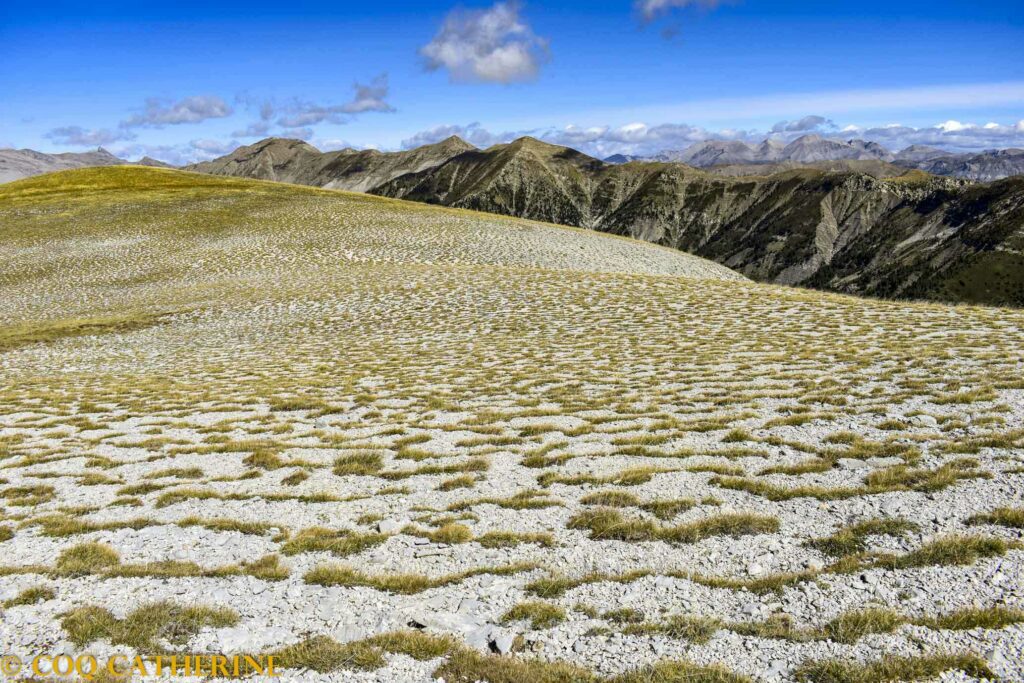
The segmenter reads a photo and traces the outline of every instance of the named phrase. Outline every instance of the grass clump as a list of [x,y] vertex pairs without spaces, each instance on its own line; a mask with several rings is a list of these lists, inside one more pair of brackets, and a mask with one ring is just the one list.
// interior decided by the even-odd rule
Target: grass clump
[[426,532],[421,534],[417,531],[417,535],[423,535],[434,543],[454,545],[469,542],[473,540],[473,533],[467,526],[454,522],[449,522],[432,531]]
[[268,653],[274,657],[276,667],[284,669],[307,669],[323,673],[344,669],[371,671],[382,667],[386,664],[381,650],[367,646],[361,641],[342,644],[327,636],[319,635]]
[[649,520],[625,517],[615,508],[597,508],[584,511],[572,517],[567,524],[568,529],[588,530],[592,539],[599,540],[643,541],[661,540],[672,543],[693,543],[714,536],[728,536],[737,537],[762,533],[773,533],[779,530],[778,518],[742,513],[717,515],[685,524],[674,526],[661,526]]
[[811,540],[804,543],[808,547],[813,548],[831,556],[840,557],[864,552],[867,548],[866,539],[874,535],[884,535],[899,536],[919,529],[917,524],[905,520],[877,518],[858,522],[844,527],[831,536]]
[[635,507],[640,505],[639,499],[634,495],[628,492],[615,490],[605,490],[595,492],[582,496],[579,500],[580,504],[620,508],[625,507]]
[[734,443],[755,441],[756,439],[749,431],[743,428],[734,428],[727,433],[721,440],[724,443]]
[[322,673],[343,670],[354,670],[371,671],[385,666],[384,653],[404,654],[420,661],[424,661],[443,656],[454,649],[456,645],[450,638],[429,635],[412,630],[386,633],[356,641],[341,644],[327,636],[319,635],[268,653],[275,658],[275,667],[282,669],[308,669]]
[[907,465],[899,465],[872,472],[865,477],[864,485],[832,488],[816,485],[804,485],[792,487],[781,486],[755,479],[729,476],[715,476],[709,483],[728,489],[744,491],[776,502],[806,497],[822,500],[840,500],[858,496],[898,491],[934,492],[945,488],[962,479],[991,478],[991,473],[974,468],[969,461],[953,461],[934,470],[912,468]]
[[[169,468],[161,470],[148,474],[143,478],[148,479],[173,478],[190,479],[202,478],[204,475],[203,469],[196,467],[191,468]],[[114,480],[110,480],[101,483],[119,483]]]
[[550,628],[566,620],[566,611],[557,605],[541,601],[527,601],[518,603],[504,614],[501,619],[502,623],[509,623],[517,621],[529,621],[532,629],[536,630]]
[[575,665],[564,663],[486,655],[466,649],[458,649],[433,674],[433,678],[442,678],[448,683],[476,683],[481,680],[490,683],[599,683],[600,679],[591,672]]
[[652,635],[656,634],[700,644],[710,641],[716,632],[722,628],[722,624],[719,620],[707,617],[684,615],[674,615],[661,622],[648,624],[639,624],[625,628],[623,633],[632,634]]
[[109,545],[93,542],[76,545],[61,552],[58,557],[55,564],[55,572],[67,576],[79,576],[97,573],[116,567],[120,564],[120,555]]
[[465,473],[484,472],[490,468],[490,462],[484,457],[474,457],[463,462],[446,465],[440,465],[434,464],[421,466],[411,470],[381,471],[378,476],[387,480],[400,480],[423,475],[441,475]]
[[55,491],[54,487],[47,485],[33,485],[13,486],[0,490],[0,498],[6,499],[8,505],[23,507],[41,505],[54,499],[55,495]]
[[299,469],[294,472],[282,478],[281,483],[288,486],[294,486],[299,484],[309,478],[309,474],[305,470]]
[[882,556],[867,565],[889,569],[899,569],[930,566],[942,566],[971,565],[979,559],[999,556],[1003,556],[1013,545],[999,538],[979,536],[953,535],[936,539],[902,556]]
[[607,683],[753,683],[753,679],[733,672],[726,668],[718,665],[702,666],[688,662],[666,661],[643,667],[609,679]]
[[312,527],[298,532],[286,541],[281,548],[281,552],[286,555],[294,555],[307,552],[329,552],[340,557],[344,557],[358,553],[387,541],[388,535],[377,533],[361,533],[344,529],[334,530],[321,527]]
[[967,524],[974,525],[989,524],[1018,529],[1024,529],[1024,508],[1020,508],[1000,507],[988,513],[974,515],[967,519]]
[[623,624],[629,624],[640,623],[644,621],[644,615],[640,610],[628,608],[622,608],[614,610],[606,611],[601,616],[605,619],[614,623]]
[[466,474],[444,480],[437,486],[437,490],[442,491],[449,491],[464,488],[472,488],[475,484],[475,479],[473,476]]
[[368,451],[341,456],[334,461],[333,472],[337,476],[353,475],[372,476],[377,474],[383,469],[383,458],[380,452]]
[[529,543],[540,545],[544,547],[553,547],[556,543],[554,536],[548,533],[523,533],[503,531],[486,532],[475,539],[480,545],[486,548],[507,548]]
[[279,556],[275,554],[271,554],[253,561],[243,562],[239,567],[239,573],[246,574],[265,581],[278,581],[286,579],[289,574],[288,568],[281,564]]
[[227,518],[203,518],[195,516],[189,516],[178,521],[177,526],[186,527],[198,526],[215,531],[228,532],[237,532],[242,534],[259,536],[264,535],[275,526],[269,524],[254,522],[250,522]]
[[667,500],[657,500],[644,503],[639,506],[640,509],[654,515],[663,521],[672,519],[676,516],[691,509],[697,504],[693,499],[669,499]]
[[585,475],[562,475],[556,472],[546,472],[538,476],[537,481],[540,486],[547,487],[553,484],[578,485],[590,484],[600,485],[634,486],[648,483],[654,475],[672,471],[648,466],[628,468],[617,473],[605,476]]
[[1013,624],[1024,622],[1024,610],[997,606],[983,608],[969,607],[939,616],[918,618],[914,619],[909,622],[916,625],[938,630],[969,630],[977,628],[988,629],[1000,629]]
[[182,606],[163,601],[141,606],[118,620],[108,609],[96,606],[79,607],[65,615],[61,623],[70,640],[77,645],[83,646],[100,639],[105,639],[116,645],[125,645],[141,652],[152,652],[161,647],[160,642],[167,641],[173,646],[183,646],[204,627],[224,627],[238,624],[238,614],[231,609],[202,606]]
[[389,574],[367,575],[344,565],[321,565],[307,572],[304,577],[305,583],[327,586],[363,586],[398,594],[414,594],[430,589],[454,584],[479,575],[510,575],[535,569],[536,565],[528,562],[491,567],[481,567],[433,578],[420,574]]
[[807,683],[887,683],[899,681],[919,681],[933,679],[947,671],[960,670],[975,678],[992,679],[996,677],[982,659],[972,654],[941,654],[909,657],[888,656],[865,664],[839,660],[830,660],[804,663],[794,673],[796,680]]
[[976,462],[972,460],[958,460],[944,465],[934,470],[913,468],[903,464],[872,472],[866,476],[864,482],[873,491],[912,490],[922,492],[934,492],[945,488],[962,479],[983,478],[992,478],[991,473],[976,469]]
[[872,608],[863,610],[844,613],[827,623],[823,628],[819,637],[828,639],[845,644],[852,644],[865,635],[876,633],[891,633],[905,622],[904,618],[899,614],[891,610],[880,608]]
[[45,586],[34,586],[21,591],[18,595],[3,602],[3,607],[8,608],[25,605],[32,605],[52,599],[57,596],[54,590]]
[[518,510],[531,509],[539,509],[564,505],[561,500],[548,497],[545,492],[533,490],[523,490],[507,498],[485,497],[461,501],[448,506],[445,511],[452,512],[459,512],[478,505],[489,504],[508,509]]

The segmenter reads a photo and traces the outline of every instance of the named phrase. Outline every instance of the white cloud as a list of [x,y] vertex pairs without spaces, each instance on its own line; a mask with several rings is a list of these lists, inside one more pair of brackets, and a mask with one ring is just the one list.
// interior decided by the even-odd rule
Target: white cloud
[[812,132],[826,130],[834,130],[836,126],[832,121],[821,116],[815,115],[807,116],[795,121],[782,121],[774,125],[770,132],[774,133],[801,132]]
[[264,137],[268,134],[271,127],[271,124],[265,121],[258,121],[249,124],[245,129],[234,131],[231,135],[234,137],[240,137],[244,138],[249,137]]
[[393,108],[385,101],[389,93],[388,74],[382,73],[374,78],[369,84],[361,84],[357,82],[353,86],[356,93],[352,101],[343,106],[345,111],[349,113],[378,112],[394,112]]
[[236,130],[231,135],[235,137],[249,138],[254,137],[265,137],[269,132],[273,124],[271,120],[275,114],[276,106],[272,99],[266,98],[259,98],[243,92],[235,95],[235,102],[244,106],[246,110],[258,113],[258,120],[250,123],[243,129]]
[[549,57],[547,41],[535,35],[530,27],[519,16],[520,6],[516,3],[499,2],[485,10],[469,10],[457,9],[448,14],[441,28],[432,41],[419,50],[430,70],[446,69],[452,81],[512,83],[533,80],[536,76],[540,67]]
[[172,103],[158,98],[147,98],[143,113],[134,115],[121,123],[121,128],[144,127],[160,127],[164,125],[175,125],[189,123],[197,123],[210,119],[227,117],[233,113],[233,108],[218,96],[192,96]]
[[308,127],[301,127],[287,130],[286,133],[288,137],[300,139],[305,141],[312,139],[315,133],[313,129]]
[[225,142],[209,139],[193,140],[189,143],[192,149],[204,154],[221,155],[229,153],[238,147],[238,142],[234,140]]
[[385,101],[389,93],[388,74],[382,73],[376,77],[368,84],[354,83],[355,96],[349,102],[337,105],[321,105],[297,100],[283,108],[284,115],[277,120],[278,125],[288,128],[298,128],[311,126],[325,121],[336,124],[344,124],[351,120],[354,115],[369,112],[395,112],[394,108]]
[[636,0],[635,7],[645,21],[652,21],[663,15],[667,14],[674,9],[678,9],[690,7],[698,7],[712,9],[721,4],[723,0]]
[[913,144],[933,146],[954,151],[978,151],[995,148],[1024,147],[1024,121],[1011,124],[988,123],[984,125],[954,121],[945,121],[929,127],[916,128],[896,125],[862,129],[859,136],[882,144],[894,150]]
[[123,130],[113,131],[106,129],[85,129],[79,126],[66,126],[53,129],[43,136],[58,144],[75,146],[92,147],[97,147],[124,140],[130,140],[136,138],[133,133]]
[[417,133],[409,138],[402,140],[401,145],[402,149],[410,149],[438,142],[453,136],[457,136],[478,147],[482,148],[508,141],[529,133],[529,131],[518,131],[495,134],[488,131],[478,123],[474,122],[467,125],[441,125]]

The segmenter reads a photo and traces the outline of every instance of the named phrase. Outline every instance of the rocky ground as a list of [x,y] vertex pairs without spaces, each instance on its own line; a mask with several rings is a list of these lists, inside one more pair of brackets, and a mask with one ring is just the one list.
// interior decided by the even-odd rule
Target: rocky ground
[[655,246],[547,225],[288,186],[143,169],[92,169],[22,181],[0,191],[0,603],[0,653],[275,653],[294,681],[753,681],[1024,680],[1024,511],[1024,312],[1003,309],[873,301],[749,283],[717,265]]

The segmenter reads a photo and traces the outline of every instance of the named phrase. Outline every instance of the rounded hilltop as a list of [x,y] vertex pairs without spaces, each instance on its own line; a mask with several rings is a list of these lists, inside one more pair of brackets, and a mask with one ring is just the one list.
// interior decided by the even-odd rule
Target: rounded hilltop
[[[61,206],[73,212],[88,209],[91,220],[97,220],[90,230],[118,232],[119,223],[98,221],[108,207],[112,215],[128,208],[144,217],[149,240],[174,240],[176,251],[202,257],[212,238],[226,234],[253,239],[240,241],[230,259],[262,264],[260,250],[288,251],[300,258],[307,253],[337,253],[340,260],[439,265],[469,265],[645,275],[663,275],[716,280],[746,280],[722,265],[679,251],[628,238],[540,222],[327,189],[139,166],[114,166],[57,172],[15,182],[0,187],[0,209],[13,210],[24,204]],[[64,224],[69,233],[83,229],[81,220]],[[338,261],[321,267],[339,267]],[[186,208],[189,219],[181,219]]]

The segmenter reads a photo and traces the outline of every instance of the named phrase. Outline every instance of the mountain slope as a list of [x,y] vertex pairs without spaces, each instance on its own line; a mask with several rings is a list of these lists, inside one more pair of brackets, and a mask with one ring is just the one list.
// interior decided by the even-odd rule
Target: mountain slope
[[436,166],[459,154],[477,149],[456,137],[451,137],[444,141],[405,152],[385,153],[374,150],[345,150],[323,153],[302,140],[270,138],[251,145],[239,148],[230,154],[215,160],[191,165],[185,169],[204,173],[272,180],[337,189],[365,192],[397,176]]
[[[495,149],[455,158],[437,168],[403,176],[373,190],[378,194],[574,225],[640,238],[713,259],[758,280],[885,297],[908,297],[1024,305],[1020,276],[1024,271],[1024,178],[1009,179],[989,186],[975,186],[918,173],[885,180],[854,172],[802,169],[760,177],[720,177],[675,164],[639,163],[608,165],[570,151],[547,150],[547,157]],[[987,268],[984,264],[999,262],[1000,268]]]
[[[1024,174],[1024,151],[1013,149],[988,151],[972,154],[960,154],[922,145],[913,145],[895,154],[878,143],[859,139],[837,140],[813,134],[799,137],[786,145],[769,138],[756,146],[742,141],[706,141],[695,144],[684,150],[663,152],[647,159],[652,161],[679,162],[700,168],[732,174],[729,167],[765,165],[761,174],[768,174],[778,167],[812,165],[830,162],[870,162],[887,163],[907,169],[924,170],[935,175],[950,176],[985,182]],[[619,155],[610,159],[612,163],[622,163],[636,158]]]
[[126,164],[131,163],[117,157],[101,147],[92,152],[49,154],[27,149],[16,150],[12,149],[0,149],[0,183],[10,182],[18,179],[56,171],[77,168]]
[[[564,224],[639,238],[709,258],[758,280],[869,295],[1024,305],[1024,292],[1019,285],[1021,225],[1024,221],[1024,177],[976,188],[964,181],[901,169],[861,148],[854,159],[812,162],[784,170],[796,162],[777,162],[765,167],[779,172],[753,176],[759,165],[739,165],[702,171],[677,163],[643,162],[608,164],[574,150],[527,138],[481,150],[455,140],[398,154],[347,151],[321,154],[301,141],[268,140],[218,160],[195,166],[196,170],[366,191],[386,196]],[[818,141],[806,139],[789,152],[811,159]]]
[[[417,263],[653,274],[743,281],[744,277],[714,262],[644,242],[579,229],[495,215],[483,215],[353,193],[136,166],[72,170],[23,180],[0,186],[0,208],[7,274],[17,281],[21,267],[40,258],[36,250],[17,250],[45,236],[43,248],[58,257],[77,240],[76,230],[98,219],[90,213],[93,203],[108,205],[111,195],[120,196],[118,207],[133,230],[112,239],[109,251],[90,255],[89,262],[107,264],[96,271],[109,277],[120,270],[118,263],[139,249],[148,254],[134,265],[165,280],[164,267],[189,276],[219,278],[230,272],[246,280],[256,277],[256,270],[275,271],[275,258],[309,264],[325,259],[359,264],[378,259]],[[217,261],[218,240],[234,249],[233,262]],[[55,197],[75,197],[76,212],[62,207]],[[248,248],[240,248],[231,241],[244,234]],[[148,250],[167,248],[167,255],[151,255]],[[47,212],[26,211],[38,205],[47,205]],[[209,269],[195,269],[196,263],[209,263]],[[35,231],[40,224],[46,227],[45,233]],[[265,256],[276,248],[278,256]]]
[[[1018,175],[1024,174],[1024,149],[1006,149],[985,152],[977,154],[943,155],[931,155],[907,165],[933,174],[960,177],[983,181],[991,181]],[[905,163],[898,160],[897,163]]]

